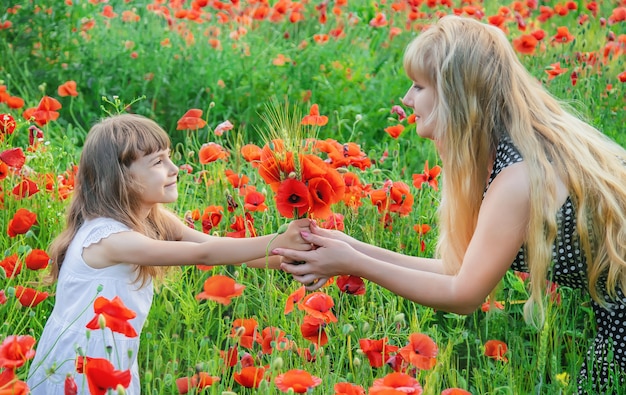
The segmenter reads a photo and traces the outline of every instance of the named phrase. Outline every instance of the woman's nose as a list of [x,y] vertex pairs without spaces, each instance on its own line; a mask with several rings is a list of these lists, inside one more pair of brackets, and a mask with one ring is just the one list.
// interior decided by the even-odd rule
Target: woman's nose
[[411,100],[410,99],[408,92],[407,93],[403,98],[402,97],[401,101],[404,106],[412,108],[412,104],[413,104]]

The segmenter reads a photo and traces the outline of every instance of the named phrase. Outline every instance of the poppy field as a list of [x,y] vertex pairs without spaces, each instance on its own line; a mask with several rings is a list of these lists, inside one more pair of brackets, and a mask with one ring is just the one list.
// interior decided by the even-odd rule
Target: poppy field
[[[250,237],[275,232],[293,217],[314,217],[322,227],[343,230],[355,238],[409,255],[433,257],[437,236],[436,209],[440,198],[439,179],[445,174],[432,143],[417,137],[410,110],[399,101],[411,84],[402,71],[403,50],[413,37],[440,16],[459,13],[497,26],[505,31],[523,63],[555,96],[569,102],[584,118],[624,146],[626,98],[626,1],[574,1],[382,0],[378,1],[206,0],[10,0],[0,10],[0,394],[29,394],[26,380],[39,337],[54,304],[55,286],[44,282],[49,265],[46,249],[64,227],[64,214],[73,189],[81,147],[91,125],[106,115],[129,112],[155,119],[170,134],[174,163],[179,166],[179,201],[169,206],[190,228],[225,237]],[[587,294],[549,283],[547,324],[539,330],[524,323],[522,310],[528,294],[525,274],[509,271],[491,299],[474,313],[463,317],[414,304],[356,276],[337,276],[316,292],[309,292],[282,271],[247,268],[245,264],[234,267],[181,266],[156,285],[154,303],[140,337],[139,364],[143,394],[416,394],[567,394],[575,392],[578,372],[595,331]],[[123,394],[129,375],[99,360],[99,377],[86,377],[107,384],[98,394]],[[127,321],[115,327],[99,324],[98,317],[116,302],[99,299],[95,289],[93,299],[84,302],[95,318],[84,331],[120,331],[132,336]],[[89,361],[77,351],[76,369]],[[105,322],[124,321],[113,313]]]

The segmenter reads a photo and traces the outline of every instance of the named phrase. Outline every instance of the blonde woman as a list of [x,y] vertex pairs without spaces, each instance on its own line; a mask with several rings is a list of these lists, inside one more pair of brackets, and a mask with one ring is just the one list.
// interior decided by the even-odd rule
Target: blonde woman
[[[530,272],[532,296],[525,307],[526,319],[541,326],[545,316],[544,301],[546,278],[570,287],[587,289],[591,296],[598,332],[580,371],[579,391],[585,392],[589,386],[597,393],[623,386],[626,369],[626,261],[626,151],[593,127],[582,121],[546,91],[521,64],[501,29],[466,18],[446,16],[418,36],[407,48],[404,59],[405,72],[413,82],[402,102],[414,110],[418,135],[435,141],[444,169],[442,200],[439,211],[439,238],[437,259],[409,257],[360,242],[340,232],[324,230],[314,226],[302,237],[320,247],[307,253],[277,248],[274,253],[285,256],[282,267],[311,290],[321,286],[326,278],[340,274],[352,274],[366,278],[412,301],[441,310],[464,314],[473,313],[510,269]],[[290,261],[305,261],[300,265],[290,265]]]

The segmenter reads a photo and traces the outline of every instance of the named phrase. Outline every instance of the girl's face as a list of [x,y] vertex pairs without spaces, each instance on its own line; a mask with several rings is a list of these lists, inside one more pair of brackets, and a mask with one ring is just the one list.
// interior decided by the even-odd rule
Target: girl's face
[[131,175],[141,186],[143,190],[141,197],[142,203],[149,211],[157,203],[170,203],[176,201],[178,194],[177,185],[178,167],[170,160],[170,149],[155,152],[151,154],[143,156],[133,162],[129,167]]
[[406,106],[412,108],[416,117],[415,121],[417,133],[419,136],[433,140],[434,138],[435,122],[434,118],[429,117],[433,114],[435,102],[435,91],[434,87],[427,83],[425,78],[418,77],[402,99],[402,103]]

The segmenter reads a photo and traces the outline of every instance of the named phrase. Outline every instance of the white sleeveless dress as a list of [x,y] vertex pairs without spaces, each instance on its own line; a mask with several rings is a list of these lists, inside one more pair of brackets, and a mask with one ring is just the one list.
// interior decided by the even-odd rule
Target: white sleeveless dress
[[[135,283],[136,273],[134,265],[120,264],[102,269],[95,269],[88,266],[82,258],[83,249],[113,234],[132,230],[125,225],[108,217],[85,221],[70,244],[59,274],[53,311],[47,321],[42,334],[35,345],[36,354],[31,364],[27,382],[33,395],[64,395],[64,382],[67,374],[73,374],[79,389],[79,394],[89,394],[86,377],[75,372],[75,361],[80,347],[84,355],[96,358],[106,358],[114,365],[116,370],[131,370],[132,376],[126,395],[140,395],[140,389],[137,358],[140,335],[153,300],[153,286],[151,280],[141,288]],[[93,302],[97,296],[103,296],[110,300],[118,296],[126,306],[137,314],[135,318],[129,321],[138,334],[136,338],[128,338],[119,333],[112,333],[110,329],[88,330],[85,325],[95,316]]]

